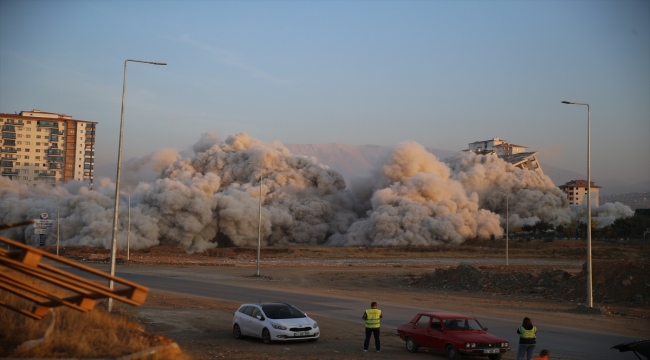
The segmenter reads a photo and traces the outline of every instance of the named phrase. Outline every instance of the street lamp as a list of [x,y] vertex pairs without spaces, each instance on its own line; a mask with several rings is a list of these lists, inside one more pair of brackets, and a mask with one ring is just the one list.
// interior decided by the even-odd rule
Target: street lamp
[[262,218],[261,214],[262,200],[262,184],[263,176],[262,178],[262,173],[260,170],[260,187],[259,206],[259,210],[258,231],[258,241],[257,256],[256,275],[254,276],[260,276],[260,262],[261,242],[261,224]]
[[587,141],[588,145],[587,189],[587,303],[588,307],[593,307],[592,282],[592,267],[591,244],[591,192],[590,169],[590,105],[586,103],[573,102],[567,101],[562,101],[563,104],[582,105],[587,106],[588,114],[588,137]]
[[499,191],[502,193],[506,195],[506,265],[507,267],[509,261],[508,257],[509,251],[508,247],[509,239],[509,195],[508,193],[504,191]]
[[[114,214],[113,222],[112,241],[111,254],[110,275],[114,277],[115,271],[118,225],[119,204],[120,194],[121,172],[123,134],[124,120],[124,112],[125,96],[126,82],[127,62],[135,62],[156,65],[167,65],[166,63],[158,62],[143,61],[139,60],[127,59],[124,63],[123,90],[121,113],[121,118],[119,138],[118,152],[115,195]],[[109,312],[112,310],[112,298],[108,297],[108,301],[107,308]],[[113,280],[109,280],[109,285],[110,289],[113,289]]]

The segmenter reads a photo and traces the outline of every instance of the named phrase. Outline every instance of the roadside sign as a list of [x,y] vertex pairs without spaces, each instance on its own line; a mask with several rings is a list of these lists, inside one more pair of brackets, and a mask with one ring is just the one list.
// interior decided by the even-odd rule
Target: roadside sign
[[41,219],[48,219],[49,216],[48,213],[41,213],[40,218]]
[[52,230],[55,220],[34,219],[34,224],[35,234],[43,235],[44,234],[50,234]]

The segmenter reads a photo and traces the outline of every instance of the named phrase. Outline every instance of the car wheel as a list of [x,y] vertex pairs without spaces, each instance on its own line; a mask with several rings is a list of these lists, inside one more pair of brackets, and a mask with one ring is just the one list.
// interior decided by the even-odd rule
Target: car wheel
[[241,329],[240,328],[238,324],[235,324],[233,327],[233,335],[235,339],[241,339],[242,337]]
[[418,352],[418,349],[419,347],[411,337],[407,337],[406,340],[406,348],[409,352],[414,353]]
[[502,354],[495,354],[493,355],[489,355],[488,358],[490,360],[501,360],[502,356]]
[[271,342],[271,336],[269,330],[265,328],[262,332],[262,339],[263,343],[268,344],[272,343]]
[[446,349],[446,351],[447,355],[450,360],[461,360],[462,358],[462,354],[452,345],[448,345]]

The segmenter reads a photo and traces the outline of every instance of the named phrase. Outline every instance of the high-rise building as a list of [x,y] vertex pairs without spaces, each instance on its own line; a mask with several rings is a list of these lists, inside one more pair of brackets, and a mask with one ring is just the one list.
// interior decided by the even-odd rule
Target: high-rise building
[[92,187],[93,176],[96,122],[74,119],[69,115],[44,112],[36,109],[15,114],[0,113],[0,125],[2,132],[0,144],[0,163],[1,175],[31,186],[43,183],[65,182],[70,180],[89,181]]
[[469,148],[462,151],[470,151],[479,154],[496,156],[518,168],[525,170],[531,170],[543,173],[541,166],[536,157],[538,152],[526,152],[527,146],[515,145],[497,137],[495,137],[489,140],[477,141],[468,144]]
[[[570,205],[575,205],[580,204],[586,199],[587,191],[587,180],[573,180],[559,186],[559,187],[566,195]],[[599,207],[599,192],[601,187],[595,185],[593,181],[590,184],[591,200],[594,205]]]

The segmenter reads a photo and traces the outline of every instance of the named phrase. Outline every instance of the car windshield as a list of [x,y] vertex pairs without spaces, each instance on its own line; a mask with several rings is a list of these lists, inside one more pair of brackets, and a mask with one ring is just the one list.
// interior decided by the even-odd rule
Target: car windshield
[[443,321],[444,329],[451,330],[462,330],[466,331],[475,330],[483,330],[482,326],[474,319],[447,319]]
[[292,306],[288,305],[266,305],[262,307],[264,312],[268,318],[275,319],[282,319],[303,318],[307,316],[296,308]]

